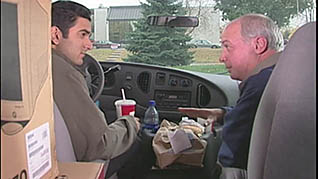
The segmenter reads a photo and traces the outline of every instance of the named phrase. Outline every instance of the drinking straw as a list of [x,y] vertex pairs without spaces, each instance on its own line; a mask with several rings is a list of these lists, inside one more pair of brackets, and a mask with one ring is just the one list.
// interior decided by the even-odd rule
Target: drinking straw
[[122,87],[121,91],[123,100],[126,100],[125,95],[124,89]]

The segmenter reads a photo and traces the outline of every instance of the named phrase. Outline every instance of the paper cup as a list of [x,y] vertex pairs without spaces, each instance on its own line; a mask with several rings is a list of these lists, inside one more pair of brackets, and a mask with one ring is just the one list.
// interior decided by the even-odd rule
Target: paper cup
[[135,101],[130,99],[125,99],[127,100],[119,100],[115,101],[115,102],[117,117],[120,117],[125,115],[129,115],[134,116],[135,114],[135,109],[136,103]]

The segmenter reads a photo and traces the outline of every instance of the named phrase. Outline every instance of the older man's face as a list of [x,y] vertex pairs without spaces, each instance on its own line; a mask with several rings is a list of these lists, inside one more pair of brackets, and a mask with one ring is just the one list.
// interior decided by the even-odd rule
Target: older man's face
[[232,79],[240,80],[244,80],[247,76],[255,67],[257,63],[257,56],[254,51],[252,44],[243,39],[241,35],[241,26],[239,22],[234,22],[228,26],[224,31],[221,36],[222,50],[220,61],[224,63],[226,67],[229,72]]

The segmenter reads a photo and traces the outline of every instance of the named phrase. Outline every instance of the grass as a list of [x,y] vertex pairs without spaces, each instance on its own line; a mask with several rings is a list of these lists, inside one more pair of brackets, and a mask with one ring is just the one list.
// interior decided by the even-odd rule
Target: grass
[[[190,51],[195,52],[194,55],[194,64],[192,65],[176,67],[175,68],[193,71],[196,71],[210,73],[222,73],[226,72],[226,70],[223,64],[219,62],[219,57],[221,53],[221,49],[201,48],[192,48],[194,49],[189,49]],[[107,59],[112,53],[116,51],[117,50],[111,49],[93,49],[87,53],[91,55],[100,61],[107,61]],[[126,58],[129,53],[127,50],[123,49],[120,52],[120,58],[116,59],[116,61],[122,61],[123,58]]]
[[100,61],[106,61],[107,57],[111,55],[113,51],[112,49],[93,49],[87,52],[87,53],[96,59]]
[[195,63],[219,63],[219,58],[221,54],[221,49],[203,48],[196,48],[194,49],[190,49],[190,51],[194,51],[194,57]]
[[225,68],[224,64],[215,64],[211,65],[192,65],[186,66],[174,67],[176,68],[186,70],[200,72],[208,73],[219,74],[226,74],[227,72],[226,68]]
[[[100,61],[107,61],[107,58],[112,55],[112,53],[116,51],[117,50],[112,49],[108,49],[104,48],[105,49],[93,49],[89,51],[88,50],[88,54],[89,54],[95,58]],[[120,58],[116,60],[121,61],[122,61],[122,59],[127,57],[129,52],[127,50],[123,49],[120,52]]]

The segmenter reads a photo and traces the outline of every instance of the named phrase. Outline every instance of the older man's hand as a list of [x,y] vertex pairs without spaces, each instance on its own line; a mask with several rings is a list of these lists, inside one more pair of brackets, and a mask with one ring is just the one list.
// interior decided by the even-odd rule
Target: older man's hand
[[206,119],[212,119],[217,121],[222,119],[224,115],[225,111],[219,108],[210,108],[212,109],[204,108],[187,108],[179,107],[178,109],[180,112],[185,114],[189,116],[189,117],[196,118],[198,117]]

